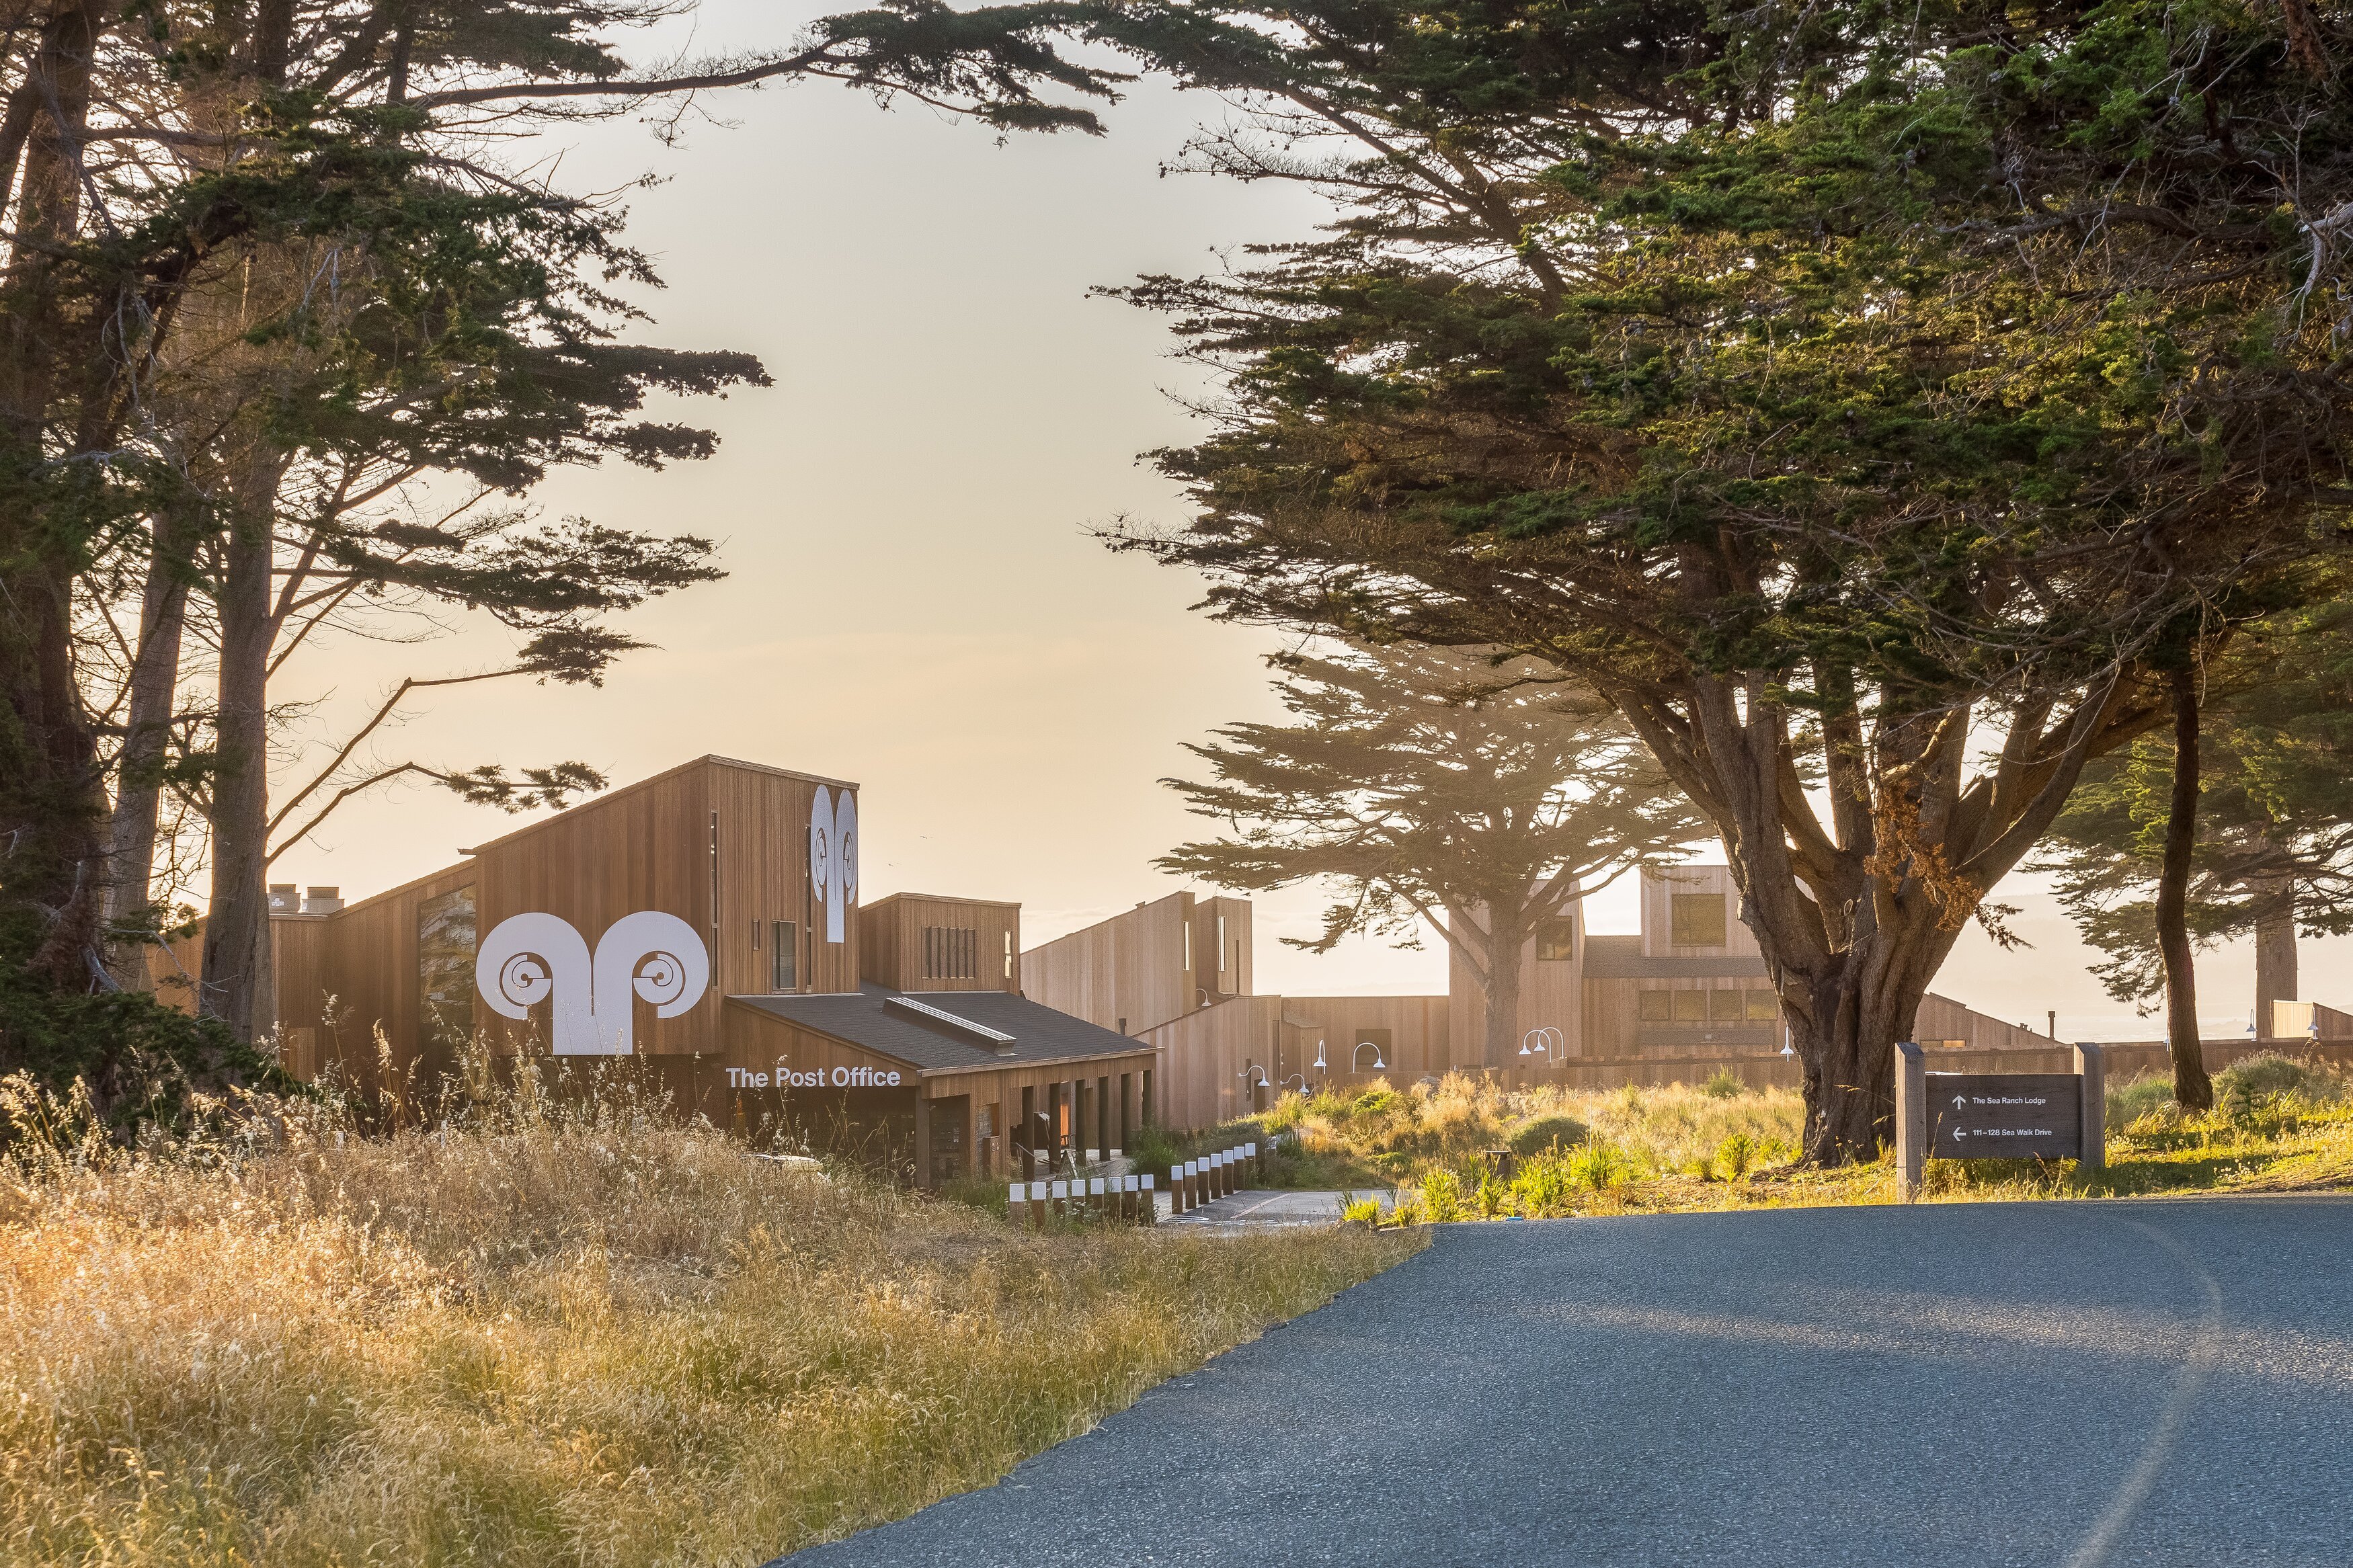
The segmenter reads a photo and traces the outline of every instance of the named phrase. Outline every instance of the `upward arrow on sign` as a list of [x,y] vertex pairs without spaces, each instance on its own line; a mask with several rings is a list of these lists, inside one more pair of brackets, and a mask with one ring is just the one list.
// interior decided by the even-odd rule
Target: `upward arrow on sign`
[[1966,1100],[1964,1096],[1957,1094],[1954,1098],[1953,1103],[1957,1110],[1965,1108]]

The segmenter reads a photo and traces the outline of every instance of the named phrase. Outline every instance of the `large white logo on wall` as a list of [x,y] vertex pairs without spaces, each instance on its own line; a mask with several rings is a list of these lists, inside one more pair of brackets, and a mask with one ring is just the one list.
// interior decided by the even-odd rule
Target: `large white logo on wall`
[[827,942],[837,945],[844,941],[846,910],[857,895],[857,813],[855,797],[846,790],[836,795],[820,784],[815,792],[809,834],[809,859],[813,896],[827,906]]
[[531,1007],[552,997],[554,1053],[624,1055],[632,1053],[634,999],[653,1003],[657,1017],[676,1017],[699,1003],[711,977],[708,952],[694,929],[678,917],[659,911],[638,911],[613,922],[599,939],[593,957],[578,931],[565,919],[544,912],[522,913],[501,921],[480,943],[474,968],[478,988],[491,1009],[510,1018],[525,1019]]

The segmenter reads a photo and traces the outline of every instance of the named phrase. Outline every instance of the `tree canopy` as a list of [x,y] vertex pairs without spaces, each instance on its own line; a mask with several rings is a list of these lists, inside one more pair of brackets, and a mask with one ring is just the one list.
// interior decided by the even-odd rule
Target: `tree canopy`
[[1240,109],[1196,144],[1192,166],[1240,178],[1305,181],[1333,203],[1331,232],[1210,279],[1149,278],[1128,290],[1228,376],[1211,435],[1157,458],[1198,503],[1190,528],[1120,541],[1213,577],[1212,605],[1230,616],[1541,656],[1615,702],[1722,837],[1804,1059],[1815,1159],[1868,1156],[1892,1101],[1891,1052],[1959,929],[2055,818],[2085,763],[2134,739],[2161,714],[2163,673],[2300,594],[2299,563],[2340,546],[2346,433],[2343,230],[2353,217],[2353,119],[2327,72],[2351,23],[2304,10],[2144,4],[1722,8],[1505,4],[1465,13],[1400,3],[1293,7],[1155,5],[1131,12],[1130,45]]
[[1335,657],[1277,656],[1275,689],[1293,722],[1226,725],[1212,743],[1187,746],[1213,770],[1210,781],[1167,780],[1196,815],[1232,823],[1235,837],[1184,843],[1157,863],[1166,869],[1239,890],[1264,891],[1314,881],[1339,891],[1318,938],[1284,941],[1324,952],[1355,931],[1386,934],[1415,946],[1423,923],[1436,930],[1487,993],[1487,1060],[1505,1066],[1517,1038],[1519,955],[1542,921],[1637,867],[1664,864],[1708,829],[1607,702],[1526,660],[1498,668],[1480,658],[1409,646],[1355,649]]

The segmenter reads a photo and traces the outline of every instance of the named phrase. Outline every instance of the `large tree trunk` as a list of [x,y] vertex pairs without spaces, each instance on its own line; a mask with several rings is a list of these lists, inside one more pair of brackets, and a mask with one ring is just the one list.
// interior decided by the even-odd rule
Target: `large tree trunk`
[[[132,669],[110,839],[111,879],[108,916],[117,930],[143,920],[153,900],[153,884],[163,765],[174,721],[188,591],[189,555],[195,526],[177,509],[156,517]],[[125,941],[117,935],[111,944],[110,966],[124,989],[146,989],[149,982],[145,940]]]
[[80,205],[80,133],[87,118],[96,37],[105,18],[94,3],[61,5],[50,13],[19,91],[35,95],[11,219],[13,275],[0,308],[0,465],[17,477],[0,510],[0,558],[10,564],[0,588],[9,612],[0,618],[0,687],[5,687],[7,711],[0,716],[0,830],[7,847],[0,869],[10,902],[41,910],[47,923],[29,965],[52,984],[72,988],[90,984],[104,881],[99,826],[105,806],[93,733],[82,709],[72,644],[71,603],[76,559],[69,542],[79,531],[70,519],[43,517],[46,508],[74,504],[64,489],[40,479],[51,455],[46,442],[61,360],[90,345],[87,328],[69,323],[52,257],[75,238]]
[[1521,1037],[1520,1024],[1524,952],[1526,942],[1526,922],[1500,920],[1491,907],[1488,912],[1487,977],[1485,987],[1484,1066],[1493,1068],[1515,1066]]
[[2196,1003],[2192,949],[2187,925],[2187,903],[2197,820],[2200,763],[2199,707],[2194,671],[2185,667],[2168,676],[2175,734],[2176,754],[2155,914],[2158,942],[2166,977],[2168,1038],[2173,1067],[2176,1101],[2187,1109],[2204,1110],[2213,1106],[2212,1086],[2204,1066]]
[[266,884],[268,799],[266,676],[277,624],[272,614],[271,501],[275,492],[274,469],[267,480],[249,487],[227,544],[219,605],[220,645],[216,731],[217,763],[211,818],[212,884],[200,978],[201,1011],[222,1019],[244,1041],[266,1037],[274,1025],[274,985]]
[[2274,1002],[2297,1000],[2298,985],[2295,919],[2296,884],[2292,874],[2263,878],[2252,888],[2254,916],[2255,998],[2255,1032],[2259,1037],[2275,1037]]

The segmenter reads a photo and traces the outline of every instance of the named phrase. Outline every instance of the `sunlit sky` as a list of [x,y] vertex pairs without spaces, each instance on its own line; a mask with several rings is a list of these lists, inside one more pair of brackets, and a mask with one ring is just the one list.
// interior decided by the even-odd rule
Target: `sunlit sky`
[[[658,647],[626,659],[600,691],[493,682],[420,700],[377,753],[459,765],[581,759],[624,784],[709,752],[860,781],[867,897],[903,889],[1021,900],[1029,945],[1176,889],[1150,860],[1200,827],[1156,781],[1188,768],[1181,745],[1223,721],[1275,716],[1261,658],[1279,639],[1189,614],[1200,581],[1103,548],[1088,531],[1116,520],[1174,526],[1186,515],[1175,490],[1135,455],[1198,432],[1182,402],[1206,389],[1197,370],[1169,358],[1166,323],[1088,290],[1146,273],[1210,271],[1233,247],[1308,235],[1321,212],[1304,192],[1160,174],[1215,100],[1142,84],[1109,112],[1109,137],[1019,137],[1000,147],[985,130],[824,85],[714,97],[681,146],[664,146],[634,120],[565,128],[544,146],[564,187],[606,190],[650,174],[662,183],[631,196],[630,238],[656,256],[669,288],[642,295],[641,342],[757,353],[777,384],[678,410],[723,437],[717,457],[656,474],[622,467],[556,476],[531,500],[552,514],[715,536],[731,577],[652,605],[623,624]],[[2023,877],[2000,889],[2033,949],[2003,956],[1972,930],[1935,989],[2038,1028],[2055,1007],[2062,1038],[2150,1038],[2159,1026],[2104,996],[2049,894]],[[273,880],[337,885],[355,899],[434,868],[514,822],[429,788],[402,787],[354,803],[277,865]],[[1445,957],[1361,939],[1317,958],[1279,945],[1315,929],[1323,894],[1303,889],[1258,899],[1259,988],[1294,994],[1442,992]],[[512,646],[498,627],[461,621],[453,635],[418,643],[332,639],[279,696],[321,699],[304,735],[334,736],[402,676],[491,668]],[[691,20],[695,50],[776,44],[827,7],[717,0]],[[2253,958],[2228,949],[2201,962],[2201,1009],[2211,1036],[2244,1032]],[[2306,997],[2349,1004],[2335,979],[2350,947],[2305,943]],[[1592,930],[1634,930],[1630,885],[1590,901]]]

